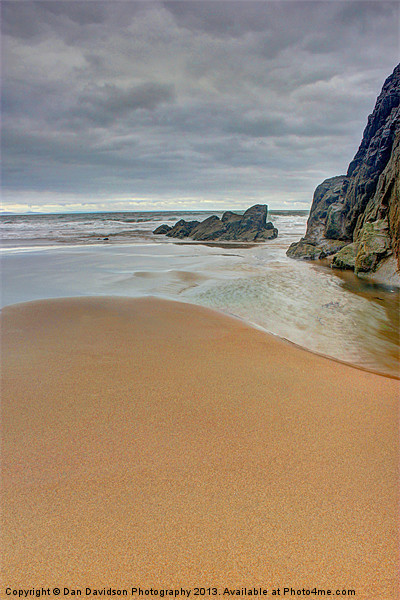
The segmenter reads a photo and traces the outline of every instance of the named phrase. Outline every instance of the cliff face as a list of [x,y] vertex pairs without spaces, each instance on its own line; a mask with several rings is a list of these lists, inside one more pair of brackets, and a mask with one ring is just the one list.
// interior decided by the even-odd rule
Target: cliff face
[[400,166],[400,63],[387,79],[377,100],[373,113],[369,116],[361,144],[345,175],[328,179],[318,186],[315,192],[308,222],[306,235],[298,242],[291,245],[287,252],[288,256],[295,258],[316,259],[333,255],[332,267],[354,269],[356,273],[373,273],[383,261],[393,254],[397,260],[397,268],[400,268],[400,210],[399,188]]

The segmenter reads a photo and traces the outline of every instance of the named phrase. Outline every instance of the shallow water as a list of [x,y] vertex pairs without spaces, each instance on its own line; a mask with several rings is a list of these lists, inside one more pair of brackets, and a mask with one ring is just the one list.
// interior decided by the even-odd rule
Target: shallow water
[[398,321],[399,291],[372,286],[348,273],[344,278],[322,265],[287,259],[285,252],[291,240],[301,237],[305,223],[304,216],[291,225],[281,216],[280,234],[277,239],[262,245],[240,244],[207,244],[182,242],[162,237],[153,237],[148,229],[144,231],[140,242],[100,244],[57,243],[49,246],[16,244],[2,251],[2,305],[43,298],[94,295],[115,295],[135,297],[150,295],[200,304],[238,316],[257,326],[309,349],[362,367],[389,374],[398,374],[399,356],[399,326]]
[[[193,211],[168,211],[162,212],[91,213],[57,214],[0,215],[0,231],[1,247],[6,248],[59,245],[94,245],[103,244],[105,240],[110,244],[153,242],[158,241],[164,243],[175,241],[165,237],[152,236],[152,231],[160,225],[166,223],[172,225],[181,219],[201,221],[214,214],[221,216],[222,212]],[[269,216],[279,229],[281,238],[287,235],[296,237],[296,232],[302,235],[308,215],[308,211],[270,211]]]

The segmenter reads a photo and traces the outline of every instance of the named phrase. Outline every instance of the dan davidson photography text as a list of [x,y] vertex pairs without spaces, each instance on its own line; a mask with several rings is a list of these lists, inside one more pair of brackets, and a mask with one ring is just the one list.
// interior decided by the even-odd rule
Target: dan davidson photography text
[[19,588],[5,587],[5,595],[10,598],[31,598],[56,597],[60,598],[79,597],[133,597],[150,599],[160,597],[189,598],[193,596],[222,596],[226,598],[230,596],[243,597],[264,597],[268,596],[293,597],[347,597],[357,597],[354,589],[341,588],[324,589],[315,587],[301,588],[288,586],[280,587],[242,587],[238,588],[224,587],[162,588],[151,587],[147,588],[136,587],[124,588],[117,588],[105,587],[101,588],[91,587],[76,588],[62,586],[58,587],[26,588]]

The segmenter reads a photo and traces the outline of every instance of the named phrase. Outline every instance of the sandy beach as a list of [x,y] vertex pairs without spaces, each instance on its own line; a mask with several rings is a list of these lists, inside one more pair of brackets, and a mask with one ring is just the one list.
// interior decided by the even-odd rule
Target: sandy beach
[[399,380],[364,371],[318,356],[219,313],[191,305],[155,299],[79,298],[32,302],[4,308],[2,316],[2,441],[3,573],[1,590],[33,587],[104,588],[217,586],[222,594],[224,588],[263,586],[271,597],[273,589],[288,587],[357,591],[355,597],[364,600],[398,600],[398,516],[399,476],[398,418]]

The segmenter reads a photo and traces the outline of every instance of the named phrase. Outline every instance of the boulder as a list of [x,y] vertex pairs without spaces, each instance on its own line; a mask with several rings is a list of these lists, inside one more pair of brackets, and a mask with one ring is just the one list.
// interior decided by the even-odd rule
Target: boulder
[[354,270],[355,268],[356,257],[358,250],[358,243],[354,242],[356,243],[347,244],[333,256],[331,267],[346,270]]
[[291,258],[307,260],[315,260],[325,258],[326,254],[323,249],[317,246],[307,242],[306,238],[302,238],[299,242],[292,243],[287,251],[287,256]]
[[[266,222],[268,211],[267,205],[256,205],[246,210],[242,216],[227,210],[223,215],[221,219],[217,216],[210,216],[201,223],[197,221],[188,222],[181,220],[166,232],[166,236],[181,238],[189,237],[194,240],[205,241],[228,241],[261,242],[273,239],[277,237],[278,231],[271,222]],[[152,233],[164,233],[164,231],[160,231],[162,225]]]

